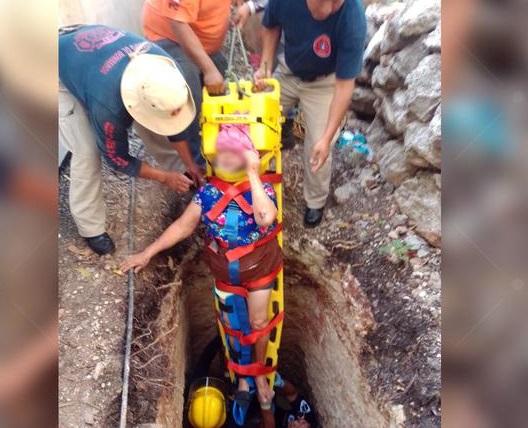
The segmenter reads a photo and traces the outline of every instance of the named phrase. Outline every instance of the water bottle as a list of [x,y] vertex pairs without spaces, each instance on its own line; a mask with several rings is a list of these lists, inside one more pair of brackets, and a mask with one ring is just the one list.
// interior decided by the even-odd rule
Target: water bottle
[[336,148],[341,151],[347,148],[351,149],[358,152],[365,157],[367,161],[371,162],[373,159],[373,152],[371,148],[367,142],[365,136],[360,132],[345,128],[341,133],[336,144]]

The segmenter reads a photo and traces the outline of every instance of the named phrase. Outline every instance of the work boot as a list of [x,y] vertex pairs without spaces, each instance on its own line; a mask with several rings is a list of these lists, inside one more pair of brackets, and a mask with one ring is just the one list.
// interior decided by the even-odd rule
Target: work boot
[[294,135],[293,130],[294,121],[291,119],[286,119],[286,120],[282,127],[282,139],[281,137],[282,150],[289,150],[293,149],[296,143],[296,139]]
[[99,255],[105,255],[110,253],[115,250],[115,245],[113,241],[106,232],[97,236],[86,238],[85,239],[88,245],[93,251]]
[[317,209],[307,208],[305,212],[304,221],[304,226],[307,228],[314,228],[320,224],[322,220],[324,211],[324,208]]

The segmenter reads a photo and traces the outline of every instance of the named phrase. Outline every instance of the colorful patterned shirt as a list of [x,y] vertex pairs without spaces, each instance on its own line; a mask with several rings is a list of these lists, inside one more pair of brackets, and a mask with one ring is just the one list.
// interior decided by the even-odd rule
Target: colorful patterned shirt
[[[198,191],[191,200],[202,208],[202,220],[206,227],[206,239],[211,240],[216,239],[228,244],[227,233],[225,226],[226,222],[227,207],[213,222],[206,215],[222,197],[223,193],[210,183],[205,183]],[[249,215],[240,209],[238,215],[238,244],[241,246],[250,244],[259,240],[271,233],[277,226],[276,220],[270,227],[261,227],[257,224],[253,215]],[[275,192],[273,186],[267,182],[263,184],[266,193],[277,206],[277,202]],[[252,202],[251,191],[243,193],[243,197],[251,204]]]

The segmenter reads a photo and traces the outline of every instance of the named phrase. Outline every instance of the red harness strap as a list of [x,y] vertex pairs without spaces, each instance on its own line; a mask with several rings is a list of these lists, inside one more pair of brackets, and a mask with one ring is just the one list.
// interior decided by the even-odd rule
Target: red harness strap
[[276,366],[268,366],[261,363],[255,363],[246,365],[242,365],[235,363],[232,361],[228,361],[227,366],[232,371],[241,376],[248,376],[250,377],[267,375],[276,371]]
[[[225,252],[225,255],[229,262],[231,262],[239,259],[255,250],[256,248],[265,244],[269,242],[277,236],[282,230],[282,223],[279,223],[273,231],[269,234],[263,238],[257,241],[247,245],[237,247],[232,249]],[[222,241],[217,241],[220,247],[227,248],[228,244]]]
[[277,277],[283,267],[283,263],[280,263],[280,265],[270,273],[256,280],[243,283],[238,286],[234,285],[221,281],[216,281],[215,283],[216,287],[221,291],[238,295],[248,298],[248,292],[260,287],[264,286],[268,284]]
[[205,215],[213,222],[225,209],[232,200],[235,200],[242,210],[247,214],[252,214],[253,210],[251,206],[242,195],[242,193],[246,192],[250,189],[250,185],[248,181],[243,182],[236,186],[222,180],[216,177],[211,177],[209,181],[213,186],[220,190],[223,194],[210,211]]
[[[232,200],[235,200],[242,210],[247,214],[252,214],[253,212],[252,207],[242,195],[244,193],[251,189],[249,181],[245,181],[235,186],[218,178],[213,176],[208,180],[212,185],[222,191],[223,195],[206,215],[213,222],[225,209]],[[281,174],[270,173],[261,175],[260,178],[262,182],[271,183],[279,183],[283,180]]]
[[274,317],[269,323],[267,327],[261,330],[255,331],[247,335],[243,335],[241,331],[234,330],[224,324],[219,314],[217,312],[217,319],[221,322],[225,332],[229,336],[237,338],[242,346],[252,345],[258,341],[262,337],[270,334],[273,329],[284,319],[284,312],[281,312]]
[[268,274],[258,279],[253,281],[249,281],[242,284],[248,291],[252,291],[253,289],[262,287],[268,284],[275,279],[283,268],[283,262],[281,262],[278,267]]

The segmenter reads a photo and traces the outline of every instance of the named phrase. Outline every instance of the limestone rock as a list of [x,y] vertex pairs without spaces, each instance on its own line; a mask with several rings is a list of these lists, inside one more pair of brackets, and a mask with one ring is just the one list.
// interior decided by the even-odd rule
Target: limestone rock
[[348,182],[338,187],[334,192],[334,196],[338,204],[343,204],[349,201],[352,197],[358,193],[358,189],[356,185],[352,182]]
[[373,36],[367,46],[364,53],[364,59],[365,61],[369,60],[375,62],[379,62],[381,54],[381,44],[385,35],[387,24],[385,21],[378,30]]
[[[436,111],[435,115],[429,126],[418,122],[414,122],[409,125],[405,131],[404,146],[407,153],[408,162],[418,167],[423,167],[431,165],[439,169],[441,168],[441,109],[439,105]],[[422,160],[426,161],[425,166]]]
[[380,2],[376,2],[367,6],[365,10],[365,14],[368,21],[373,23],[378,26],[383,24],[388,19],[404,9],[406,3],[399,1],[395,1],[387,4],[384,4]]
[[380,88],[384,90],[393,90],[399,87],[400,81],[397,75],[392,68],[387,66],[379,65],[373,70],[371,83],[373,88]]
[[408,114],[408,104],[406,90],[399,89],[389,96],[383,97],[380,108],[380,111],[385,123],[387,130],[394,136],[398,137],[402,135],[410,121]]
[[426,168],[430,167],[430,163],[423,154],[427,152],[431,140],[428,126],[420,122],[413,122],[406,128],[404,139],[404,144],[407,162],[412,165],[418,168]]
[[381,147],[379,154],[380,158],[378,163],[380,168],[380,175],[388,182],[396,186],[400,185],[404,181],[412,176],[416,170],[416,167],[407,163],[405,151],[404,147],[397,141],[392,140]]
[[427,33],[435,28],[440,18],[440,0],[409,0],[403,10],[399,15],[398,20],[399,21],[398,32],[402,38],[406,38]]
[[425,46],[429,53],[439,53],[441,49],[441,21],[439,21],[434,31],[431,32],[423,41],[424,46]]
[[402,49],[406,44],[405,40],[401,38],[398,30],[399,24],[399,16],[395,15],[387,21],[385,32],[383,39],[380,46],[381,54],[382,55],[389,53],[396,52]]
[[439,247],[441,243],[441,195],[439,190],[436,185],[434,177],[430,174],[422,174],[405,181],[395,190],[395,196],[396,201],[402,213],[408,216],[412,225],[416,226],[416,232],[426,239],[432,246]]
[[427,49],[423,42],[423,37],[410,44],[394,55],[390,62],[390,67],[401,79],[402,84],[408,75],[418,66],[420,62],[428,53]]
[[376,99],[376,96],[374,92],[371,88],[359,86],[355,87],[352,97],[352,102],[351,107],[354,112],[370,116],[373,116],[377,113],[374,107],[374,103]]
[[407,77],[405,81],[408,88],[407,93],[407,100],[409,109],[417,119],[423,122],[428,122],[432,117],[437,107],[441,101],[441,86],[440,71],[441,63],[440,54],[427,55],[412,72]]
[[378,113],[365,132],[366,137],[368,142],[371,146],[378,147],[384,144],[391,139],[390,134],[386,131],[385,126],[383,120]]

